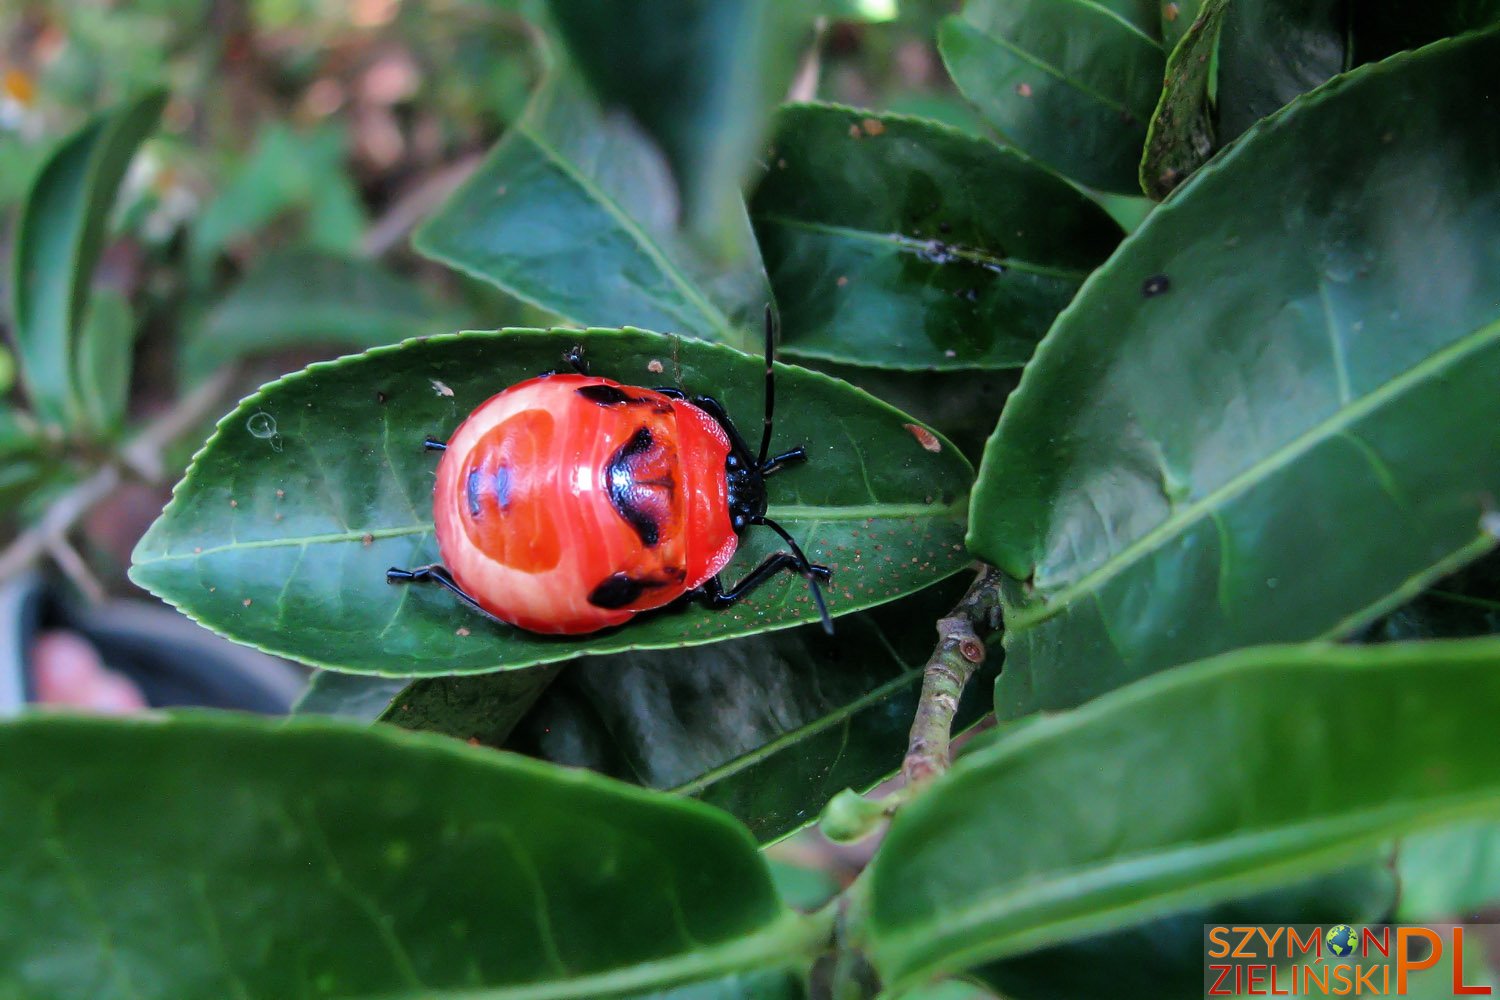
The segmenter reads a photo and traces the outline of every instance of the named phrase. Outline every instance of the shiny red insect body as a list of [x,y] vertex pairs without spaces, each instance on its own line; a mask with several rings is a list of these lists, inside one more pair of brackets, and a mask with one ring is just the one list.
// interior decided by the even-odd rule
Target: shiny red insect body
[[[772,329],[767,315],[765,421],[759,454],[752,453],[717,400],[668,388],[644,389],[589,375],[578,348],[566,356],[577,374],[550,373],[509,387],[475,409],[445,444],[429,439],[428,448],[442,451],[434,494],[435,527],[443,564],[387,571],[390,582],[430,581],[443,585],[471,606],[505,623],[538,633],[581,634],[622,624],[636,614],[688,598],[713,607],[728,607],[779,572],[789,570],[806,577],[826,630],[832,627],[817,581],[829,579],[828,568],[811,563],[789,534],[768,516],[764,480],[787,464],[806,460],[802,447],[768,458],[774,393],[771,359]],[[736,551],[741,533],[758,524],[773,529],[792,550],[773,554],[727,589],[718,577]]]
[[704,411],[688,401],[594,377],[561,374],[516,384],[479,406],[454,434],[438,466],[434,511],[439,551],[457,583],[493,616],[534,632],[584,633],[623,623],[635,613],[665,605],[720,572],[739,543],[731,522],[725,465],[731,446],[725,431]]

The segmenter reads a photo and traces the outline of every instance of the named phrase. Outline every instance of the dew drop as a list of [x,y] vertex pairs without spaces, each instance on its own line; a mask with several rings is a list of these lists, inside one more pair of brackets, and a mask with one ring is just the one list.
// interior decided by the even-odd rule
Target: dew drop
[[247,429],[252,436],[259,439],[271,439],[277,435],[277,422],[271,415],[263,411],[258,411],[247,419],[246,425]]

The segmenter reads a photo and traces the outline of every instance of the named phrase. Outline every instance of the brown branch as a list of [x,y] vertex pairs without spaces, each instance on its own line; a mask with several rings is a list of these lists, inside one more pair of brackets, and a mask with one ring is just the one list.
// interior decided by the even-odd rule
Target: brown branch
[[999,569],[982,563],[979,575],[950,614],[937,622],[939,641],[925,668],[919,703],[911,729],[909,743],[902,770],[909,786],[919,785],[946,771],[950,763],[951,728],[965,685],[985,659],[987,638],[1000,628]]

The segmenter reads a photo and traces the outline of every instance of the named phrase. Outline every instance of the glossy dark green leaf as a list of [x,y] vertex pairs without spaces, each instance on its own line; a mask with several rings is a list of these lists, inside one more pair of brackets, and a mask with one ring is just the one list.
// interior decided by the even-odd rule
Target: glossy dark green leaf
[[751,173],[770,114],[790,84],[801,49],[809,42],[812,12],[802,0],[656,0],[647,4],[620,4],[610,0],[552,0],[549,14],[604,107],[625,109],[663,152],[676,178],[685,223],[725,258],[744,246],[737,238],[743,214],[740,189]]
[[1164,667],[1251,643],[1345,634],[1410,599],[1426,585],[1492,548],[1494,537],[1481,524],[1500,489],[1500,397],[1488,388],[1500,373],[1500,188],[1494,182],[1500,135],[1472,114],[1475,103],[1500,86],[1500,33],[1436,46],[1353,72],[1261,125],[1156,210],[1085,287],[1029,364],[987,449],[971,516],[970,548],[1018,580],[1007,595],[1007,666],[995,698],[1002,717],[1073,704]]
[[411,683],[411,678],[351,674],[329,670],[313,671],[304,690],[292,708],[292,715],[325,715],[374,723],[389,708],[395,697]]
[[[192,716],[130,723],[42,717],[0,727],[0,837],[8,852],[0,883],[7,905],[0,913],[0,994],[78,1000],[416,996],[460,989],[495,1000],[655,995],[679,984],[738,975],[742,984],[805,968],[827,929],[786,909],[744,829],[713,809],[445,740],[316,720],[282,724],[225,716]],[[705,986],[671,996],[784,996],[785,992]]]
[[1485,639],[1362,647],[1317,644],[1244,650],[1143,680],[1075,711],[1044,717],[984,751],[961,758],[946,777],[898,813],[869,875],[868,949],[890,987],[1152,919],[1172,912],[1286,885],[1352,861],[1368,860],[1394,837],[1446,823],[1500,815],[1500,777],[1489,750],[1500,699],[1500,640]]
[[77,370],[76,381],[85,422],[99,433],[112,434],[118,430],[124,418],[129,392],[137,322],[128,298],[113,289],[99,289],[91,297],[77,343]]
[[[1154,40],[1160,41],[1163,36],[1162,26],[1166,18],[1164,9],[1166,5],[1159,0],[1088,0],[1091,5],[1122,20]],[[1190,5],[1195,0],[1189,0]]]
[[911,415],[950,439],[968,459],[978,463],[1006,399],[1019,380],[1019,372],[1011,369],[958,372],[912,372],[814,362],[816,369],[849,382]]
[[1245,132],[1250,126],[1349,67],[1347,15],[1351,5],[1341,0],[1232,0],[1221,33],[1218,57],[1217,120],[1219,142],[1226,144]]
[[[560,763],[588,767],[621,779],[698,798],[736,815],[762,842],[776,839],[815,820],[826,803],[843,788],[867,789],[899,769],[916,706],[923,667],[936,641],[935,622],[961,598],[969,579],[959,579],[876,610],[841,619],[832,639],[813,626],[696,649],[625,653],[584,659],[570,666],[517,729],[509,748]],[[955,725],[966,728],[989,710],[990,687],[1001,662],[998,647],[965,696]]]
[[293,708],[293,715],[328,715],[370,722],[381,721],[415,731],[431,732],[458,738],[475,745],[500,747],[558,672],[560,665],[515,671],[505,671],[469,676],[423,677],[389,677],[318,670]]
[[1396,864],[1401,883],[1400,918],[1412,922],[1457,920],[1500,903],[1500,821],[1482,820],[1417,834],[1406,838],[1400,844]]
[[[761,414],[763,362],[721,346],[637,331],[509,331],[431,338],[315,366],[266,386],[226,416],[135,553],[131,578],[223,635],[316,665],[359,672],[426,676],[519,668],[595,652],[677,647],[781,628],[817,618],[803,581],[790,575],[763,588],[744,604],[720,613],[697,607],[651,616],[593,636],[562,638],[529,634],[481,619],[438,588],[389,586],[385,568],[435,562],[430,495],[435,458],[420,444],[427,435],[447,436],[470,411],[498,390],[558,365],[564,349],[582,344],[595,371],[631,384],[676,384],[715,395],[747,426]],[[971,468],[950,444],[936,437],[937,453],[927,451],[907,427],[911,419],[844,383],[794,367],[779,366],[777,443],[806,443],[811,461],[770,481],[771,512],[815,558],[838,567],[826,594],[834,614],[870,607],[925,587],[958,571],[968,560],[961,543]],[[771,531],[749,532],[725,575],[732,580],[782,543]]]
[[381,714],[380,720],[411,730],[438,733],[479,745],[501,747],[562,668],[560,664],[515,671],[505,671],[469,676],[418,678],[394,696],[390,704]]
[[580,327],[634,325],[750,348],[759,341],[762,312],[770,294],[742,205],[738,229],[743,248],[734,267],[707,258],[678,234],[675,185],[660,155],[627,119],[602,114],[570,68],[558,64],[539,88],[521,121],[511,128],[475,173],[414,235],[414,247],[425,255],[497,286]]
[[1134,195],[1138,190],[1138,170],[1148,122],[1162,88],[1165,53],[1157,37],[1094,0],[968,0],[961,14],[945,19],[938,33],[942,57],[957,86],[1008,142],[1085,185]]
[[415,336],[449,331],[456,325],[420,286],[372,261],[340,256],[308,248],[271,253],[259,260],[238,284],[209,312],[186,345],[185,362],[190,372],[204,373],[228,361],[245,356],[296,347],[331,346],[358,349],[393,343]]
[[1122,233],[1104,211],[1065,181],[1015,152],[931,122],[828,105],[790,105],[778,113],[768,170],[751,203],[751,213],[780,311],[783,349],[789,355],[877,367],[914,370],[1019,367],[1091,270],[1109,256]]
[[1384,864],[1369,864],[1318,877],[1296,885],[1161,917],[1130,927],[1045,948],[981,966],[968,973],[991,985],[1009,1000],[1052,1000],[1057,997],[1109,997],[1113,1000],[1203,1000],[1204,925],[1289,924],[1369,924],[1389,919],[1399,891],[1396,877]]
[[105,240],[109,209],[128,166],[140,144],[154,128],[167,96],[156,90],[97,117],[57,148],[34,179],[19,217],[12,259],[11,305],[13,334],[20,357],[22,375],[33,407],[41,418],[52,423],[75,423],[82,415],[79,387],[75,384],[77,343],[88,306],[91,277]]
[[1140,167],[1141,189],[1157,200],[1164,198],[1209,158],[1216,146],[1209,95],[1215,52],[1224,18],[1232,0],[1205,0],[1197,18],[1168,58],[1164,88],[1149,128],[1145,151]]

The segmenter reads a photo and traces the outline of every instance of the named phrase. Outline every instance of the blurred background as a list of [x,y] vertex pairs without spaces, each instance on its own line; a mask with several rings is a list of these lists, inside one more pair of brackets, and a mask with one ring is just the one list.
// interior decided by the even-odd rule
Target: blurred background
[[[163,505],[178,474],[227,404],[268,379],[314,360],[418,335],[462,328],[549,324],[551,316],[411,252],[406,239],[520,115],[542,69],[525,5],[456,0],[63,0],[4,4],[0,15],[0,253],[9,261],[19,206],[44,159],[93,115],[157,86],[170,94],[159,127],[132,162],[111,219],[86,323],[131,331],[135,347],[119,405],[77,432],[36,428],[21,405],[9,330],[0,359],[0,517],[7,546],[0,554],[1,711],[15,711],[24,699],[121,712],[152,704],[196,703],[277,711],[302,685],[299,670],[225,644],[159,604],[138,604],[126,574],[132,547]],[[923,115],[971,130],[977,120],[954,92],[934,49],[934,24],[958,3],[857,0],[844,19],[824,19],[794,85],[795,96]]]

